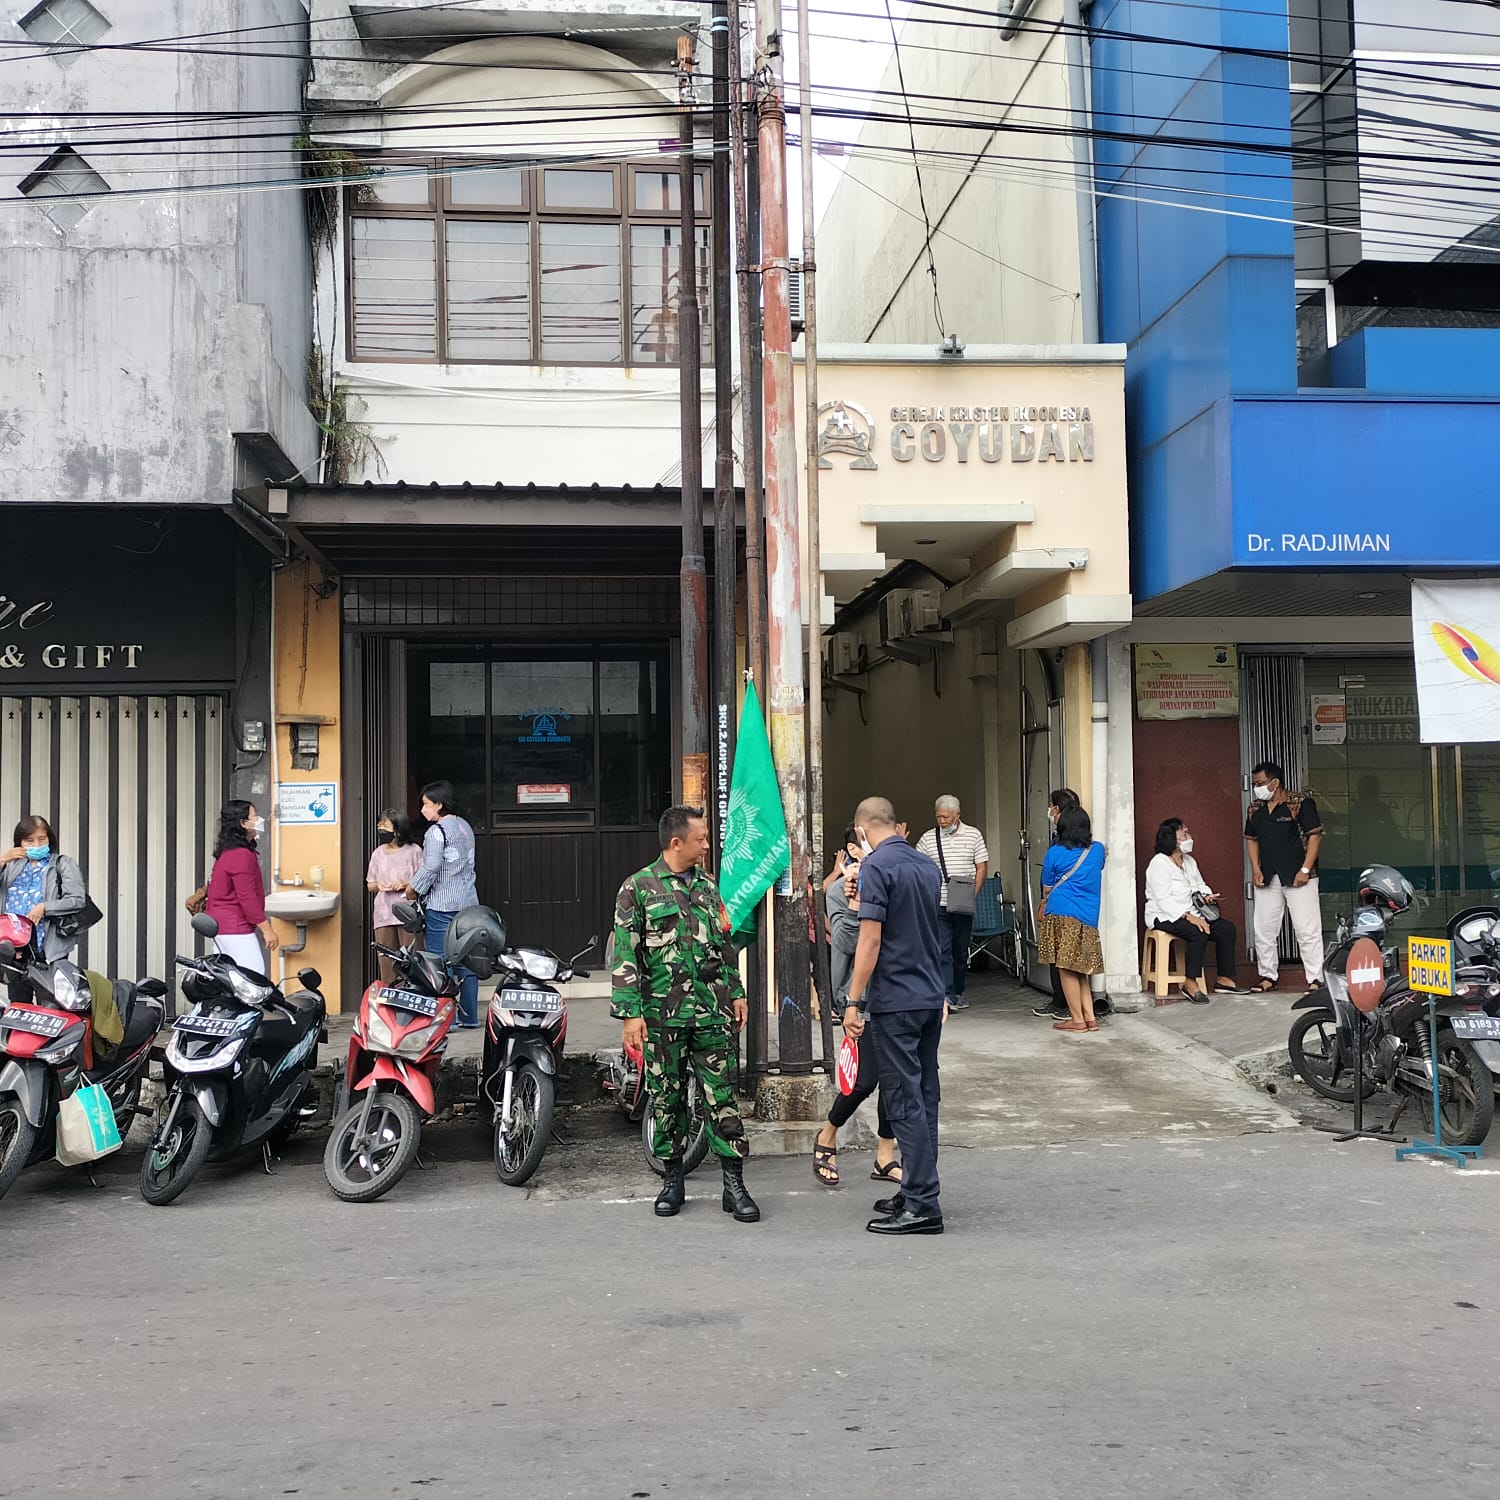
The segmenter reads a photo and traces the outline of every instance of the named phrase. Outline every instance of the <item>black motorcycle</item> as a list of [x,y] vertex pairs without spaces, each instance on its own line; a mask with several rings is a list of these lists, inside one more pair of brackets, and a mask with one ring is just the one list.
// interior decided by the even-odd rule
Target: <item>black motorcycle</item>
[[[141,1169],[141,1194],[149,1204],[170,1204],[186,1189],[206,1160],[223,1160],[259,1147],[269,1170],[272,1151],[285,1144],[300,1123],[316,1116],[319,1096],[312,1080],[319,1041],[327,1041],[325,1001],[319,992],[321,976],[309,967],[297,973],[302,990],[286,996],[268,977],[240,967],[226,955],[215,953],[199,958],[177,956],[182,992],[193,1008],[176,1019],[164,1062],[165,1095]],[[211,940],[218,932],[215,920],[201,913],[192,920],[194,931]]]
[[574,965],[597,945],[597,936],[566,963],[547,950],[528,948],[504,949],[496,965],[497,986],[488,1009],[479,1084],[481,1111],[488,1109],[493,1124],[496,1172],[507,1185],[522,1185],[535,1173],[542,1159],[551,1133],[555,1099],[555,1080],[565,1046],[567,1026],[566,1001],[554,984],[589,976]]
[[[1298,1015],[1289,1032],[1288,1049],[1294,1071],[1320,1095],[1340,1103],[1354,1102],[1357,1049],[1364,1098],[1383,1088],[1397,1095],[1401,1105],[1387,1129],[1392,1129],[1409,1103],[1430,1108],[1436,1068],[1444,1142],[1454,1145],[1480,1145],[1488,1134],[1494,1115],[1494,1082],[1487,1061],[1467,1035],[1475,1015],[1488,1023],[1487,1007],[1500,1007],[1500,947],[1492,986],[1488,967],[1460,964],[1455,975],[1455,995],[1437,999],[1438,1028],[1434,1055],[1429,1019],[1429,996],[1413,991],[1400,974],[1397,951],[1386,939],[1391,918],[1409,909],[1414,897],[1410,883],[1390,866],[1375,866],[1362,872],[1359,883],[1359,907],[1352,925],[1341,925],[1338,939],[1325,960],[1324,985],[1293,1004]],[[1352,947],[1361,937],[1373,940],[1381,949],[1384,991],[1374,1011],[1365,1014],[1352,1001],[1346,972]]]

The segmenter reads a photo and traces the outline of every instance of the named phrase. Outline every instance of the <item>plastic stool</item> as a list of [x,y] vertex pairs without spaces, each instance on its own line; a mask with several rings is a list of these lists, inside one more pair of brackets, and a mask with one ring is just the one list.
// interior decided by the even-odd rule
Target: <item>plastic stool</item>
[[1163,930],[1153,928],[1146,931],[1143,944],[1141,969],[1143,987],[1151,990],[1158,999],[1164,999],[1172,986],[1185,984],[1187,979],[1185,968],[1186,946],[1184,941]]

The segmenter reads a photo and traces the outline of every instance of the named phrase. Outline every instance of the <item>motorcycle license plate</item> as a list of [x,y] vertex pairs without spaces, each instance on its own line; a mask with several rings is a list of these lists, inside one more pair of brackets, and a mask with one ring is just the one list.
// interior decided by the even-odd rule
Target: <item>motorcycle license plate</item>
[[438,998],[383,985],[378,991],[376,997],[379,1002],[416,1014],[431,1017],[437,1015],[438,1005]]
[[562,998],[555,993],[513,988],[499,990],[498,997],[501,1007],[508,1010],[538,1012],[556,1012],[562,1009]]
[[216,1037],[230,1036],[236,1029],[236,1022],[230,1018],[197,1016],[189,1014],[180,1018],[174,1024],[174,1028],[178,1033]]
[[1446,1019],[1457,1037],[1470,1040],[1500,1040],[1500,1017],[1479,1013],[1454,1014]]
[[0,1013],[0,1028],[18,1030],[45,1037],[55,1037],[60,1035],[68,1023],[63,1017],[10,1007]]

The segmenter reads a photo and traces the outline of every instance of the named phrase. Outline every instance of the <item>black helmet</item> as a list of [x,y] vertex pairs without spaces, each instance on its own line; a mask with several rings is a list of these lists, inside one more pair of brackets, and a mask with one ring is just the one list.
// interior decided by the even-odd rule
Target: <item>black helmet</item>
[[506,947],[506,935],[504,923],[497,912],[487,906],[475,905],[456,914],[447,931],[443,957],[450,967],[464,966],[484,981],[491,978]]
[[1357,890],[1359,904],[1378,906],[1393,913],[1402,913],[1410,908],[1414,900],[1414,891],[1410,882],[1396,869],[1388,865],[1376,865],[1361,871]]

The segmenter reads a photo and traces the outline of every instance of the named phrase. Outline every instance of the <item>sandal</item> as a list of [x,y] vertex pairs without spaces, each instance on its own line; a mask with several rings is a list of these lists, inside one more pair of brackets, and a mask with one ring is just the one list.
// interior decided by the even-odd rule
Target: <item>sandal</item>
[[837,1165],[837,1146],[827,1146],[815,1143],[813,1167],[814,1175],[821,1184],[828,1187],[837,1187],[840,1183],[840,1177]]
[[1099,1023],[1096,1019],[1093,1023],[1085,1023],[1085,1029],[1089,1032],[1095,1032],[1101,1029]]
[[889,1182],[899,1185],[905,1180],[900,1161],[894,1159],[882,1165],[877,1163],[871,1173],[871,1180]]
[[1052,1029],[1064,1032],[1083,1033],[1089,1029],[1083,1021],[1075,1021],[1071,1020],[1055,1022]]
[[1250,992],[1263,994],[1276,991],[1276,981],[1262,978],[1258,983],[1251,987]]

